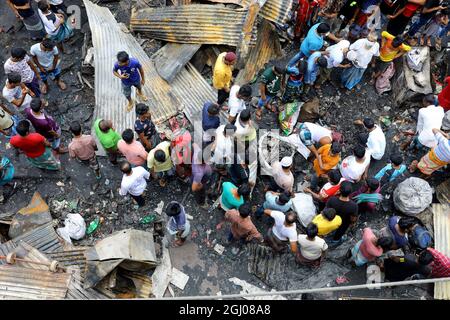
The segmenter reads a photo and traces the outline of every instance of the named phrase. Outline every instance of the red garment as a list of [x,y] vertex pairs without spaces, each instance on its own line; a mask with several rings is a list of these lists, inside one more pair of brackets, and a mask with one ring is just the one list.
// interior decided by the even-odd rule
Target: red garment
[[448,84],[447,85],[447,86],[443,88],[441,92],[438,95],[438,99],[439,105],[443,107],[446,112],[450,110],[450,76],[449,76],[443,81]]
[[430,264],[431,270],[432,268],[431,277],[436,278],[450,277],[450,258],[446,256],[440,252],[432,248],[427,248],[427,249],[433,256],[433,262]]
[[43,155],[45,151],[45,146],[44,144],[45,138],[41,135],[37,133],[32,133],[24,137],[17,135],[13,136],[10,140],[10,144],[15,147],[23,151],[27,157],[32,158],[37,158]]
[[421,5],[408,2],[405,6],[405,10],[403,11],[402,15],[406,17],[412,17],[418,9],[422,7]]
[[299,5],[298,6],[296,18],[296,23],[294,33],[295,37],[300,38],[305,32],[307,23],[310,18],[312,11],[312,7],[309,1],[310,0],[298,0]]

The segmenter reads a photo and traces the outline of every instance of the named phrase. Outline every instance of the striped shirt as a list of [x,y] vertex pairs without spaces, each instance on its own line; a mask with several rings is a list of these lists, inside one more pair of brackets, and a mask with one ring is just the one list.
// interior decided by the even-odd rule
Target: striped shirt
[[438,144],[434,149],[435,154],[438,159],[444,162],[450,162],[450,140],[446,139],[439,131],[435,135],[436,141],[437,139]]

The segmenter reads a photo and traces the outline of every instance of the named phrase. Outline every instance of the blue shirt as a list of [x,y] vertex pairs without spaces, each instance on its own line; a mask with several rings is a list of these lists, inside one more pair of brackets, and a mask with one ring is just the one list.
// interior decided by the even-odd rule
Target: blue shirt
[[315,52],[308,58],[307,65],[307,72],[305,78],[305,83],[308,84],[313,84],[315,81],[317,77],[319,69],[319,67],[316,61],[315,60],[322,55],[320,52]]
[[[406,169],[406,165],[402,165],[401,164],[400,169],[395,169],[391,176],[390,177],[389,181],[391,182],[397,178],[399,176],[404,173]],[[388,164],[378,172],[375,176],[376,179],[379,180],[385,175],[386,171],[391,170],[392,168],[392,164]]]
[[119,66],[118,62],[117,61],[114,65],[114,69],[113,70],[117,72],[119,69],[119,73],[123,75],[126,74],[130,76],[126,79],[121,79],[122,83],[125,85],[129,86],[137,84],[139,84],[141,80],[141,77],[139,73],[139,68],[143,68],[142,67],[138,60],[134,58],[130,58],[129,61],[128,65],[123,66]]
[[276,202],[277,198],[278,200],[278,195],[275,195],[270,192],[268,192],[264,195],[266,200],[263,205],[263,208],[273,210],[280,211],[284,213],[290,210],[292,206],[292,202],[290,199],[285,205],[281,205]]
[[215,104],[211,102],[206,102],[203,107],[202,114],[202,125],[203,131],[206,131],[210,129],[217,129],[220,125],[220,118],[217,116],[210,116],[208,112],[208,110],[209,106]]
[[307,35],[303,41],[300,47],[301,52],[305,55],[305,56],[310,57],[311,53],[310,50],[316,51],[320,50],[323,46],[324,42],[323,37],[318,35],[317,30],[317,29],[320,24],[321,23],[318,23],[313,26],[312,26]]

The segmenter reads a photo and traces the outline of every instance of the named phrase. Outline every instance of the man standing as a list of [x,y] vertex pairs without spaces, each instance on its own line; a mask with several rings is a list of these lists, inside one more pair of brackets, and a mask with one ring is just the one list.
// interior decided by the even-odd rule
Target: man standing
[[207,184],[212,174],[212,169],[210,165],[206,163],[203,159],[202,150],[198,145],[194,144],[194,151],[192,167],[192,190],[196,201],[200,206],[204,207],[208,204],[205,202],[206,198],[206,192]]
[[237,60],[236,54],[232,52],[222,52],[218,57],[215,64],[213,72],[213,84],[214,88],[218,90],[218,97],[217,102],[221,107],[229,96],[231,84],[233,67]]
[[[371,154],[372,158],[376,160],[381,160],[384,155],[386,147],[386,140],[385,135],[380,126],[375,124],[372,118],[364,118],[364,121],[356,120],[354,123],[358,125],[363,125],[367,131],[368,135],[365,133],[361,136],[367,136],[367,148]],[[366,140],[361,138],[360,140]]]
[[39,84],[40,76],[36,67],[32,62],[30,58],[27,54],[26,50],[18,47],[11,49],[11,57],[5,62],[4,66],[5,74],[16,72],[20,74],[23,83],[34,93],[36,97],[40,97],[40,91]]
[[203,107],[202,112],[202,118],[203,140],[204,143],[211,143],[215,138],[215,134],[216,130],[220,125],[220,119],[219,114],[220,110],[220,106],[215,103],[210,102],[206,102]]
[[[270,104],[273,98],[277,95],[281,88],[281,79],[284,72],[284,68],[279,64],[272,66],[268,67],[261,75],[259,79],[259,86],[260,98],[258,102],[256,116],[257,119],[260,120],[262,115],[263,107],[269,107]],[[271,106],[269,109],[273,112],[277,111]]]
[[161,187],[165,187],[167,181],[167,177],[174,177],[175,171],[171,156],[170,141],[163,141],[148,153],[147,164],[148,169],[150,170],[153,178],[155,179],[159,179],[159,183]]
[[110,120],[97,119],[94,124],[94,129],[98,139],[100,143],[108,155],[110,161],[113,165],[117,164],[118,149],[117,146],[118,142],[121,138],[119,134],[115,130]]
[[30,49],[30,53],[32,57],[34,63],[40,71],[40,77],[43,82],[42,93],[45,94],[47,93],[49,88],[47,78],[50,77],[55,80],[58,86],[62,90],[66,90],[66,85],[61,79],[60,59],[59,52],[55,44],[51,39],[45,38],[42,42],[34,45]]
[[318,51],[323,47],[324,41],[324,37],[327,37],[332,40],[336,42],[340,42],[340,39],[335,37],[334,35],[330,33],[330,28],[328,24],[324,23],[317,23],[310,28],[307,35],[301,44],[299,53],[300,57],[309,57],[313,52]]
[[228,103],[229,112],[228,121],[233,124],[235,121],[238,114],[242,111],[246,109],[246,103],[250,101],[252,96],[252,89],[250,85],[245,85],[241,86],[237,85],[233,85],[231,88]]
[[[413,23],[408,31],[407,35],[409,38],[414,37],[415,34],[433,18],[438,11],[447,9],[448,8],[444,5],[440,5],[440,0],[426,0],[418,20],[414,23]],[[443,4],[445,3],[447,2],[443,2]]]
[[132,198],[136,201],[139,207],[145,206],[145,200],[142,195],[146,188],[147,184],[146,180],[148,180],[150,176],[149,172],[142,167],[138,167],[132,168],[129,162],[125,161],[121,164],[120,168],[123,174],[121,185],[119,192],[120,195],[124,196],[129,193]]
[[10,141],[10,144],[17,149],[21,150],[26,156],[29,162],[34,166],[42,169],[51,170],[60,170],[61,166],[60,162],[54,156],[50,147],[50,143],[41,135],[38,133],[30,133],[30,122],[26,120],[21,120],[17,126],[17,131],[18,135],[13,136]]
[[363,146],[357,145],[353,150],[353,155],[345,158],[342,162],[339,168],[343,178],[351,182],[357,183],[362,179],[366,179],[371,158],[370,151],[366,150]]
[[173,202],[169,203],[165,211],[169,219],[167,226],[167,229],[170,234],[176,238],[173,244],[176,247],[183,245],[187,238],[190,232],[190,225],[189,220],[186,219],[186,215],[184,207],[179,203],[175,201],[171,201]]
[[[329,53],[325,51],[317,51],[310,55],[307,61],[307,72],[305,78],[305,87],[303,93],[305,96],[309,93],[311,86],[313,86],[318,76],[321,69],[327,68],[328,63],[324,55]],[[321,89],[319,84],[314,87],[317,89]]]
[[159,137],[154,124],[151,120],[151,115],[149,111],[149,107],[146,105],[139,102],[136,106],[137,119],[136,119],[134,127],[135,132],[137,133],[140,141],[145,148],[147,152],[149,151],[160,142]]
[[120,51],[117,55],[117,61],[114,65],[113,74],[121,80],[122,88],[122,92],[125,96],[128,101],[126,108],[127,112],[129,112],[133,109],[134,103],[131,97],[131,90],[133,86],[136,87],[136,93],[143,101],[147,101],[149,99],[142,93],[142,86],[145,85],[145,74],[141,64],[137,59],[129,57],[128,53],[124,51]]
[[130,129],[126,129],[122,134],[122,139],[118,141],[117,147],[120,152],[125,156],[127,160],[133,167],[138,166],[145,166],[148,154],[142,144],[134,139],[134,132]]
[[50,116],[44,110],[44,101],[39,98],[33,98],[30,104],[30,108],[25,109],[25,111],[27,118],[31,123],[37,132],[46,138],[51,144],[52,149],[60,154],[67,153],[68,149],[61,146],[61,129],[54,119]]
[[16,107],[17,107],[20,112],[22,112],[29,107],[33,96],[35,96],[33,92],[22,83],[20,74],[14,72],[7,75],[7,80],[4,88],[3,89],[2,94],[5,99]]
[[322,237],[326,236],[330,234],[334,231],[339,228],[342,223],[342,220],[340,216],[336,215],[336,211],[332,208],[325,208],[320,214],[316,215],[312,221],[312,223],[316,224],[318,228],[318,235]]
[[264,242],[263,236],[259,232],[253,223],[250,216],[252,210],[250,204],[243,204],[237,209],[232,209],[225,212],[225,221],[231,222],[231,228],[230,232],[228,236],[228,241],[236,240],[240,240],[242,242],[249,242],[255,239]]
[[297,234],[296,225],[297,215],[295,212],[291,211],[285,214],[282,212],[268,209],[264,209],[264,214],[268,215],[274,219],[274,223],[273,227],[269,229],[267,234],[265,240],[272,249],[276,252],[281,252],[289,245],[292,253],[296,254],[297,250]]
[[272,164],[272,177],[271,181],[269,185],[269,190],[277,192],[284,192],[292,193],[293,191],[294,177],[291,170],[292,164],[292,157],[283,157],[281,162],[277,161]]

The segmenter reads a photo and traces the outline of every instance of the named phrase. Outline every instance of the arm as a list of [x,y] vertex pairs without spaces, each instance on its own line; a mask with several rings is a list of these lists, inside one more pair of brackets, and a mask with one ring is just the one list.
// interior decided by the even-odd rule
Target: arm
[[268,209],[265,209],[264,212],[265,215],[270,216],[271,216],[272,210]]
[[38,80],[41,80],[40,73],[39,75],[38,69],[37,69],[35,64],[30,60],[26,63],[28,64],[35,74]]
[[29,90],[29,89],[26,90],[22,89],[22,94],[21,98],[17,99],[14,99],[11,101],[10,102],[15,105],[15,106],[19,108],[23,103],[27,94],[28,94]]
[[326,37],[332,40],[333,41],[338,42],[342,40],[342,39],[337,37],[332,33],[331,33]]
[[54,57],[53,61],[52,70],[55,70],[57,66],[59,59],[59,54],[56,54]]
[[16,17],[16,18],[21,19],[23,18],[19,15],[19,14],[17,9],[15,7],[11,2],[10,0],[6,0],[8,5],[12,10],[14,13]]
[[306,193],[308,193],[312,195],[312,197],[320,201],[323,201],[324,199],[324,197],[320,194],[314,192],[309,188],[305,188],[304,191]]
[[261,99],[265,101],[266,99],[266,87],[265,83],[260,83],[259,86],[259,88]]
[[40,71],[44,73],[45,71],[45,70],[42,65],[41,66],[36,56],[33,56],[32,59],[33,59],[33,63],[38,67]]
[[144,85],[145,85],[145,74],[143,69],[141,65],[138,69],[141,76],[141,84]]
[[142,131],[140,134],[139,132],[139,138],[140,140],[146,148],[151,149],[152,147],[151,143],[144,134]]
[[291,240],[290,245],[291,252],[295,254],[296,253],[298,249],[297,245],[297,241],[292,241]]
[[387,18],[391,20],[396,18],[401,14],[402,14],[405,9],[405,7],[401,8],[396,14],[392,15],[388,15]]

